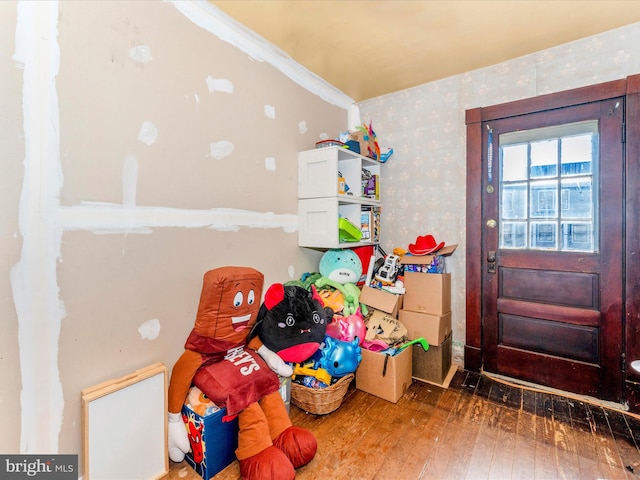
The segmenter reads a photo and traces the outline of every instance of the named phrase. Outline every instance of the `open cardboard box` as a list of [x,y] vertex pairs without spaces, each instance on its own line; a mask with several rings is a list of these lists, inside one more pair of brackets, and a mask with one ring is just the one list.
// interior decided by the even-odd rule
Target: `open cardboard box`
[[412,346],[413,350],[412,361],[412,377],[415,379],[439,385],[443,384],[451,369],[452,365],[452,335],[450,333],[441,345],[430,345],[428,350],[426,351],[419,345]]
[[392,356],[364,349],[362,351],[362,360],[356,371],[356,388],[396,404],[412,383],[412,348],[405,348],[399,354]]
[[420,265],[432,265],[436,257],[444,257],[449,256],[453,254],[457,248],[457,244],[453,245],[445,246],[432,255],[415,255],[407,254],[403,255],[400,260],[400,264],[405,265],[413,264]]
[[359,298],[359,302],[364,304],[373,309],[382,311],[397,319],[398,312],[402,305],[404,296],[395,294],[379,289],[366,286],[363,286]]

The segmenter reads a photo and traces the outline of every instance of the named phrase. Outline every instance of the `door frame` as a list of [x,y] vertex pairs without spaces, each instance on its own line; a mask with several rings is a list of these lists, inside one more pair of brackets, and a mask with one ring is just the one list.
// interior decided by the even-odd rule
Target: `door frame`
[[476,239],[482,239],[483,157],[487,148],[482,130],[483,122],[619,97],[625,97],[625,120],[626,138],[622,139],[624,156],[625,195],[623,235],[623,314],[623,340],[621,366],[625,389],[624,393],[631,411],[640,411],[640,373],[630,367],[632,360],[640,360],[640,221],[639,217],[640,207],[640,74],[622,79],[493,106],[475,108],[466,111],[467,141],[466,270],[466,337],[464,351],[465,369],[480,371],[483,365],[482,338],[483,313],[482,308],[482,270],[484,266],[484,245]]

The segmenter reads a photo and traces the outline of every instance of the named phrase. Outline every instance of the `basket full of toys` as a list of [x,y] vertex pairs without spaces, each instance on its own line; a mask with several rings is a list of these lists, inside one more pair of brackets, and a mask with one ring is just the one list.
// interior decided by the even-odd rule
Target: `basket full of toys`
[[294,364],[291,387],[291,402],[306,412],[318,415],[331,413],[340,406],[346,394],[351,381],[355,378],[355,372],[361,360],[361,350],[358,337],[350,340],[342,336],[342,340],[331,336],[332,330],[341,328],[332,320],[319,350],[309,359],[301,364]]
[[308,387],[303,384],[292,382],[291,397],[292,403],[306,412],[318,415],[322,415],[330,413],[339,408],[347,392],[349,386],[355,375],[351,373],[340,378],[334,383],[324,388],[318,388]]

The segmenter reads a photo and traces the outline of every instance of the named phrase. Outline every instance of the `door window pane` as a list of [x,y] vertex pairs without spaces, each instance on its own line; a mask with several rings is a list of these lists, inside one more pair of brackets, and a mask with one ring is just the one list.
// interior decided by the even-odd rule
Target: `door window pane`
[[500,248],[595,252],[597,248],[598,231],[597,226],[598,211],[597,192],[593,187],[597,181],[594,175],[597,171],[598,147],[598,121],[591,121],[510,133],[500,135]]
[[550,249],[554,250],[557,249],[557,224],[553,222],[531,222],[531,243],[530,245],[532,249]]
[[570,137],[566,137],[562,139],[562,150],[561,167],[562,175],[566,176],[571,175],[575,175],[590,174],[592,170],[592,164],[591,160],[593,153],[593,134],[588,134],[578,135]]
[[503,180],[508,181],[527,180],[528,146],[525,142],[524,144],[506,146],[502,150],[502,164],[504,169],[502,173]]
[[531,205],[530,212],[530,218],[555,218],[557,215],[557,182],[553,181],[530,182]]
[[561,204],[562,218],[571,218],[590,219],[593,215],[593,204],[592,181],[592,177],[574,177],[576,178],[563,179],[561,183],[562,195]]
[[506,248],[521,249],[527,247],[527,241],[526,236],[527,226],[527,222],[503,222],[501,225],[501,232],[502,248]]
[[505,219],[527,219],[527,183],[515,183],[513,184],[507,184],[502,186],[502,206],[503,212],[502,217]]
[[534,178],[555,177],[557,174],[557,168],[558,142],[557,138],[552,140],[538,141],[530,143],[531,149],[531,165],[530,178]]
[[593,244],[592,225],[588,222],[562,222],[562,249],[572,251],[593,251]]

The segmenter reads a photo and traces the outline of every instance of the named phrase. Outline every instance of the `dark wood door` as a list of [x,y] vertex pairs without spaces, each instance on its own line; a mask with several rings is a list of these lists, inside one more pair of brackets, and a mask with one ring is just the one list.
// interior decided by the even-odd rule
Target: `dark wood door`
[[481,241],[482,362],[485,370],[568,391],[619,401],[622,393],[623,284],[622,269],[623,207],[623,129],[624,97],[610,99],[483,122],[483,179]]

